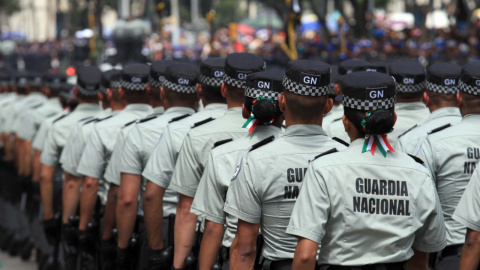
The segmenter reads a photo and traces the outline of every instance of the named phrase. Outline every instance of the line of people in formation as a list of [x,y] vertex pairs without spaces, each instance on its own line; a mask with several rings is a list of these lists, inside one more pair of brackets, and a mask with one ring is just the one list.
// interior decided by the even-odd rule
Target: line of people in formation
[[[93,66],[78,68],[76,85],[68,85],[63,74],[4,73],[0,77],[0,129],[3,145],[0,214],[0,248],[27,259],[35,249],[40,269],[374,269],[478,269],[480,253],[480,172],[476,168],[480,155],[480,64],[474,61],[462,67],[447,63],[434,64],[426,69],[415,61],[397,61],[386,66],[374,65],[358,59],[346,60],[335,67],[313,60],[289,61],[284,73],[269,71],[259,56],[237,52],[224,58],[208,58],[199,67],[187,63],[166,60],[145,64],[128,64],[121,70],[101,71]],[[73,111],[60,102],[58,96],[72,90],[79,102]]]

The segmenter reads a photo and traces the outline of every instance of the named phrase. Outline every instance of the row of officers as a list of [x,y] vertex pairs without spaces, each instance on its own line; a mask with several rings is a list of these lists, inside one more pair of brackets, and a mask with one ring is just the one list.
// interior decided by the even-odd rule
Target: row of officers
[[[44,75],[20,73],[0,75],[0,128],[2,143],[0,222],[0,248],[27,259],[35,249],[40,269],[273,269],[387,270],[406,269],[480,269],[480,171],[475,169],[480,158],[480,63],[474,62],[461,67],[446,63],[435,64],[425,69],[415,61],[396,61],[383,68],[358,59],[346,60],[334,68],[320,61],[304,60],[289,61],[283,73],[269,71],[262,58],[252,54],[236,53],[223,58],[210,58],[203,61],[199,68],[188,63],[164,60],[146,64],[128,64],[121,70],[101,71],[94,66],[78,68],[76,85],[67,85],[65,75],[48,73]],[[61,93],[70,90],[77,96],[78,104],[73,111],[58,100]]]

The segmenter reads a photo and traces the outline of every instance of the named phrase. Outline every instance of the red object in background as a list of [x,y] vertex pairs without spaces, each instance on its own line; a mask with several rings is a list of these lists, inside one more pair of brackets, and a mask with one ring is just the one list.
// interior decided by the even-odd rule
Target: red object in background
[[235,52],[239,53],[244,52],[245,52],[245,51],[244,47],[242,43],[238,41],[235,41],[234,44]]
[[71,67],[69,67],[66,69],[66,73],[68,76],[72,76],[76,74],[76,72],[75,68]]
[[240,23],[237,26],[237,34],[250,35],[254,35],[256,31],[255,32],[255,28],[249,25]]

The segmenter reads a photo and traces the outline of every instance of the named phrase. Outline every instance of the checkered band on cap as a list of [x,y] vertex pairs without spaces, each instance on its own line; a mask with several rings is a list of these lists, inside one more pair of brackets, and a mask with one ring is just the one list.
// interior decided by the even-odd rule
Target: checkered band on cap
[[93,90],[88,90],[84,87],[80,85],[77,84],[76,87],[78,91],[84,95],[89,96],[93,96],[97,95],[98,91],[102,89],[96,89],[92,91]]
[[261,96],[267,98],[269,98],[275,101],[278,101],[278,98],[280,94],[279,92],[269,91],[267,91],[255,88],[247,87],[246,86],[245,92],[245,96],[256,99],[257,98]]
[[468,94],[476,95],[480,95],[480,87],[478,86],[474,86],[466,83],[461,80],[459,82],[459,89],[464,92]]
[[149,80],[150,87],[151,86],[155,88],[161,88],[163,85],[163,83],[150,77]]
[[145,83],[134,83],[126,81],[122,79],[121,82],[121,88],[122,88],[133,91],[142,91],[147,90],[145,89],[147,84]]
[[291,80],[286,76],[284,76],[282,83],[283,87],[284,87],[289,91],[300,95],[309,96],[324,96],[329,95],[332,93],[330,85],[321,86],[319,87],[306,85],[297,83]]
[[110,85],[112,89],[113,88],[120,88],[121,86],[121,81],[111,81]]
[[226,74],[225,74],[223,78],[223,81],[227,84],[237,88],[244,88],[245,86],[245,81],[240,80],[233,78]]
[[421,92],[424,90],[425,86],[425,82],[424,82],[417,84],[408,85],[402,84],[395,82],[397,92],[406,93],[416,93]]
[[219,87],[222,85],[223,81],[223,79],[221,78],[215,78],[203,75],[200,75],[200,80],[201,84],[203,84],[215,87]]
[[166,79],[164,82],[163,86],[173,91],[180,92],[178,93],[195,94],[196,92],[196,88],[195,86],[181,85],[170,81]]
[[432,83],[433,82],[426,81],[426,85],[425,85],[428,90],[442,94],[455,94],[458,92],[458,88],[455,86],[444,86]]
[[342,99],[342,105],[349,108],[358,110],[367,111],[373,110],[378,108],[382,108],[387,109],[394,107],[396,99],[396,96],[381,100],[362,100],[349,97],[343,94]]

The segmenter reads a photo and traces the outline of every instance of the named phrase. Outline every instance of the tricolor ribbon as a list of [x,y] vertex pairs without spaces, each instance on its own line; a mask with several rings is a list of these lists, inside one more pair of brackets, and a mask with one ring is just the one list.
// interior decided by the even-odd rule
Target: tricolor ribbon
[[[247,120],[242,127],[243,128],[248,128],[249,130],[249,134],[253,131],[258,124],[259,122],[255,117],[253,113],[253,106],[256,102],[257,100],[261,100],[263,99],[271,101],[274,105],[275,105],[272,99],[268,98],[265,98],[261,96],[260,96],[255,100],[253,101],[251,110],[251,114],[249,118]],[[269,124],[273,123],[274,119],[273,119],[267,124]]]
[[369,151],[374,155],[374,153],[377,148],[380,150],[384,157],[386,157],[388,151],[395,152],[393,148],[390,144],[387,139],[387,137],[385,134],[383,135],[368,134],[365,136],[365,140],[363,148],[362,153]]

